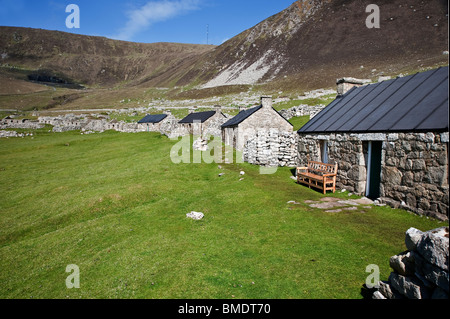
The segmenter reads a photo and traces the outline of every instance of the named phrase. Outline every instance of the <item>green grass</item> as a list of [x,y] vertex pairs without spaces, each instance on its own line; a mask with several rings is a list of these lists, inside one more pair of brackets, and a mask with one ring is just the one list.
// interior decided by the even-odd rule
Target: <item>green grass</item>
[[[361,298],[360,291],[368,275],[365,271],[367,264],[380,265],[382,280],[386,280],[390,273],[389,258],[405,250],[404,233],[410,226],[429,231],[444,224],[385,206],[359,212],[333,214],[312,208],[305,204],[293,205],[287,201],[319,200],[324,195],[299,185],[289,178],[291,171],[285,167],[272,175],[260,175],[258,167],[247,164],[222,164],[223,170],[216,164],[173,164],[168,154],[176,142],[156,134],[123,134],[109,131],[102,134],[82,135],[77,132],[52,134],[40,129],[32,138],[0,139],[0,298],[233,298]],[[70,263],[80,267],[80,289],[66,289],[66,269]],[[186,214],[192,211],[204,212],[205,218],[200,221],[187,220]],[[240,182],[240,169],[247,173]],[[336,193],[337,197],[348,197],[346,193]]]
[[289,121],[294,127],[294,131],[297,131],[307,123],[310,119],[310,115],[305,115],[307,116],[294,117],[289,120]]

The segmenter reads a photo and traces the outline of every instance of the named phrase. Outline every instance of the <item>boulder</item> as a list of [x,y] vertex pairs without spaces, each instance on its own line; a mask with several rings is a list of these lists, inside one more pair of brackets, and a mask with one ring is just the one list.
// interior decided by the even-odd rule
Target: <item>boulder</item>
[[423,278],[430,283],[442,288],[448,293],[449,289],[449,272],[427,262],[420,254],[416,252],[411,252],[414,254],[415,266],[417,271],[415,275],[418,277]]
[[[424,234],[420,239],[417,244],[417,252],[422,256],[430,263],[444,270],[448,271],[449,247],[448,228],[442,226],[442,228],[429,231]],[[447,229],[447,237],[445,237],[445,229]]]
[[415,265],[414,258],[410,251],[408,251],[401,254],[394,256],[393,255],[390,259],[390,267],[394,270],[401,275],[405,276],[414,275],[415,271]]
[[424,233],[421,231],[417,229],[412,227],[413,228],[410,228],[406,231],[405,242],[407,249],[411,251],[415,251],[418,243],[422,237]]
[[203,213],[199,212],[192,211],[191,213],[186,214],[187,218],[190,218],[194,220],[199,220],[203,219],[204,215]]
[[396,273],[393,271],[389,277],[389,281],[394,289],[409,299],[428,299],[431,295],[429,289],[426,287],[414,277],[406,277]]
[[378,290],[385,298],[390,299],[404,299],[404,296],[399,293],[394,289],[391,286],[389,282],[380,281]]

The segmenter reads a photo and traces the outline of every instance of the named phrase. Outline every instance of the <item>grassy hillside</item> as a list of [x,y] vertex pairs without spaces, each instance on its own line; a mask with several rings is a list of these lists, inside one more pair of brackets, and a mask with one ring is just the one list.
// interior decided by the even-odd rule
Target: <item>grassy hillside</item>
[[[389,257],[405,250],[404,233],[410,227],[428,230],[444,224],[383,206],[334,214],[310,207],[303,201],[321,199],[323,195],[296,184],[290,177],[290,169],[279,169],[275,175],[260,175],[258,168],[247,164],[214,164],[173,164],[168,154],[176,142],[156,134],[126,134],[107,132],[102,134],[82,135],[78,132],[49,133],[47,127],[26,138],[0,140],[0,292],[0,298],[273,298],[361,298],[360,291],[368,275],[365,271],[367,264],[380,265],[382,280],[386,280],[390,273]],[[80,289],[66,289],[66,269],[70,263],[80,266]],[[200,221],[187,220],[186,214],[192,211],[204,212],[205,218]],[[240,181],[239,170],[245,170],[244,180]],[[333,195],[348,198],[346,192]],[[299,205],[286,203],[292,200],[298,201]]]
[[161,76],[172,69],[183,69],[187,67],[199,56],[213,49],[211,45],[182,44],[174,43],[151,43],[147,44],[113,40],[102,37],[80,35],[63,32],[38,29],[0,26],[0,47],[2,51],[0,73],[7,73],[12,74],[19,78],[28,80],[33,75],[41,75],[40,81],[50,81],[42,76],[52,77],[67,83],[83,84],[92,87],[111,87],[119,85],[137,85],[143,82],[149,82],[155,85],[165,80],[156,80]]

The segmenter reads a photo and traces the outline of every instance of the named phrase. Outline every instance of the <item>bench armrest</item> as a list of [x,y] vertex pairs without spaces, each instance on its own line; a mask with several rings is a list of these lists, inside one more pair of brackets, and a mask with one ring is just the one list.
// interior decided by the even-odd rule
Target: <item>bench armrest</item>
[[336,173],[331,173],[333,174],[327,174],[321,175],[324,177],[331,177],[336,176]]

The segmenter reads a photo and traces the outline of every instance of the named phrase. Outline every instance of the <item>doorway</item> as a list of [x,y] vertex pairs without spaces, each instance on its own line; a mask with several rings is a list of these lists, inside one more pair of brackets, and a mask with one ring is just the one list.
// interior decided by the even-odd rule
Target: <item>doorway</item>
[[367,171],[366,197],[374,200],[380,197],[381,173],[382,149],[382,141],[369,141],[367,145],[367,154],[365,154],[366,159]]

